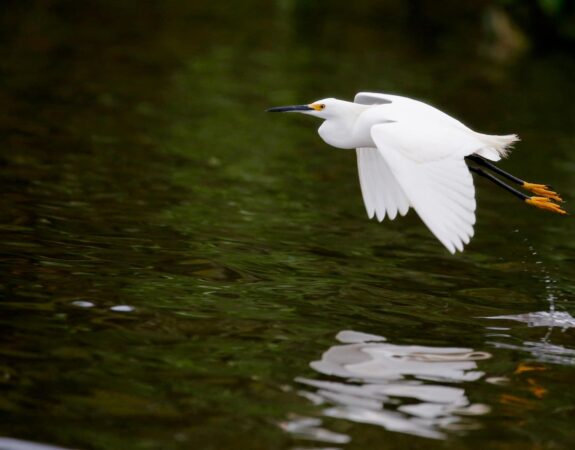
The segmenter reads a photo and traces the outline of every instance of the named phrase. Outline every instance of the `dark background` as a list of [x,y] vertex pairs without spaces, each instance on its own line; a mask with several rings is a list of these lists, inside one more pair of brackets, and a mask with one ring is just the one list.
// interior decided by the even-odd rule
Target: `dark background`
[[[569,0],[489,1],[202,1],[5,1],[0,13],[0,435],[80,449],[233,449],[308,448],[390,449],[423,448],[557,449],[573,447],[574,283],[575,242],[573,220],[533,209],[477,179],[478,220],[474,239],[462,255],[450,256],[412,213],[400,220],[379,224],[365,218],[353,153],[329,149],[315,134],[317,123],[308,117],[265,115],[266,107],[307,102],[330,96],[349,99],[359,90],[388,92],[418,98],[436,105],[478,131],[497,134],[518,133],[522,139],[503,167],[531,181],[551,184],[571,205],[575,196],[575,131],[575,5]],[[383,335],[391,344],[465,348],[490,354],[477,365],[486,375],[476,382],[444,384],[464,389],[470,401],[487,405],[490,411],[458,428],[432,425],[446,434],[437,441],[366,424],[350,414],[338,419],[324,417],[324,407],[310,402],[296,376],[343,382],[341,378],[319,375],[308,365],[337,343],[333,336],[344,329]],[[319,420],[320,425],[290,428],[301,416]],[[330,440],[316,428],[347,436],[348,442]],[[395,412],[398,402],[415,400],[397,399],[384,407]],[[512,322],[485,318],[513,314]],[[553,309],[565,320],[548,320]],[[501,385],[484,381],[503,378]]]

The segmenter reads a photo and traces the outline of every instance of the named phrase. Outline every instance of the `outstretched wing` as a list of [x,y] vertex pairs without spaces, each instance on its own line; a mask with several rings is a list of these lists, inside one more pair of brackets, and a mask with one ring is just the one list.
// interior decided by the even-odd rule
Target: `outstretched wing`
[[[401,120],[407,118],[417,117],[432,122],[471,131],[468,127],[456,119],[436,108],[424,102],[410,98],[391,94],[387,94],[366,92],[361,92],[356,94],[354,101],[356,103],[368,105],[391,104],[390,108],[392,107],[395,120]],[[389,117],[392,121],[394,117]]]
[[364,92],[360,92],[355,95],[354,102],[360,104],[370,105],[391,103],[392,101],[391,96],[385,94]]
[[377,124],[371,128],[371,135],[379,151],[409,202],[429,229],[451,253],[463,250],[463,246],[468,243],[474,232],[476,202],[473,179],[463,159],[465,155],[471,153],[468,143],[455,130],[453,135],[438,135],[433,127],[425,127],[415,130],[398,123]]
[[415,118],[424,122],[459,129],[466,132],[469,139],[474,139],[476,144],[475,153],[488,159],[496,162],[509,153],[511,145],[518,140],[518,136],[513,134],[500,136],[498,135],[488,135],[480,133],[476,133],[461,122],[440,110],[430,105],[417,100],[397,95],[366,92],[358,92],[354,99],[355,103],[367,105],[386,105],[388,120],[401,121],[407,119],[412,120]]
[[409,206],[409,202],[402,189],[398,183],[385,160],[377,149],[372,147],[357,148],[357,159],[360,184],[365,207],[369,218],[376,216],[378,221],[382,221],[387,215],[391,221],[396,217],[398,212],[403,216],[408,212]]

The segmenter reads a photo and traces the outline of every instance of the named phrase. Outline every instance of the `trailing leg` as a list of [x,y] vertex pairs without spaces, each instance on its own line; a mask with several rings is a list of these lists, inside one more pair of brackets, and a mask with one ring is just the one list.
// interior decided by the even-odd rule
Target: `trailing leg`
[[554,192],[550,186],[541,184],[529,183],[501,169],[481,156],[475,155],[468,155],[466,159],[486,168],[520,186],[524,189],[533,193],[539,196],[545,197],[554,200],[558,202],[562,202],[562,199],[558,193]]
[[516,197],[529,204],[541,209],[543,209],[563,215],[567,214],[558,204],[553,202],[549,198],[540,196],[528,196],[505,183],[493,175],[478,167],[469,167],[469,170],[487,179],[503,189],[509,192]]

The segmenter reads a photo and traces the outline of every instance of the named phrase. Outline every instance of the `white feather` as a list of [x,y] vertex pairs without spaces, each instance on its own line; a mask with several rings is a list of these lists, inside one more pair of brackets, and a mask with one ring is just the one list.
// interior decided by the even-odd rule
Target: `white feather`
[[356,149],[361,192],[368,216],[381,221],[388,216],[392,221],[398,214],[405,215],[412,206],[424,223],[451,253],[462,250],[474,234],[476,201],[473,180],[465,161],[466,156],[474,154],[496,161],[508,154],[510,146],[518,139],[516,135],[495,136],[477,133],[456,119],[433,107],[420,101],[395,95],[364,92],[356,94],[354,103],[331,98],[316,101],[312,104],[271,108],[270,112],[299,112],[317,117],[324,120],[318,131],[321,138],[328,144],[341,149]]
[[[463,159],[464,155],[449,150],[441,152],[437,147],[431,152],[424,151],[425,147],[411,147],[418,139],[415,131],[409,137],[399,125],[387,123],[373,126],[371,133],[379,151],[408,200],[427,227],[451,253],[463,250],[463,246],[468,243],[473,234],[476,206],[473,179]],[[416,158],[414,153],[417,149],[421,150]],[[426,155],[421,159],[421,152]]]
[[438,109],[432,106],[417,100],[395,95],[365,92],[361,92],[355,95],[354,103],[369,105],[387,105],[388,114],[386,115],[388,120],[411,120],[412,125],[414,120],[420,120],[427,123],[431,122],[442,128],[446,126],[459,129],[464,132],[469,138],[473,137],[477,144],[474,153],[493,161],[498,161],[503,157],[507,157],[511,150],[513,144],[519,140],[518,136],[514,134],[506,135],[490,135],[475,132],[461,122]]
[[380,222],[387,216],[392,220],[396,217],[398,212],[403,216],[408,212],[409,206],[409,202],[401,187],[395,178],[385,160],[381,155],[377,148],[364,148],[357,148],[357,159],[360,184],[365,207],[368,215],[371,219],[375,215]]

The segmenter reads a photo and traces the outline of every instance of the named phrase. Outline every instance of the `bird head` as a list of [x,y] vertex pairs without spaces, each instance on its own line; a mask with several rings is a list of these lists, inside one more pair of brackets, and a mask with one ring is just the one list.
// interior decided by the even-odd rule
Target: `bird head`
[[340,110],[340,103],[346,103],[333,98],[328,98],[326,99],[318,100],[312,103],[305,105],[298,105],[274,107],[267,109],[267,112],[296,112],[318,117],[318,118],[327,119],[336,115],[337,115]]

